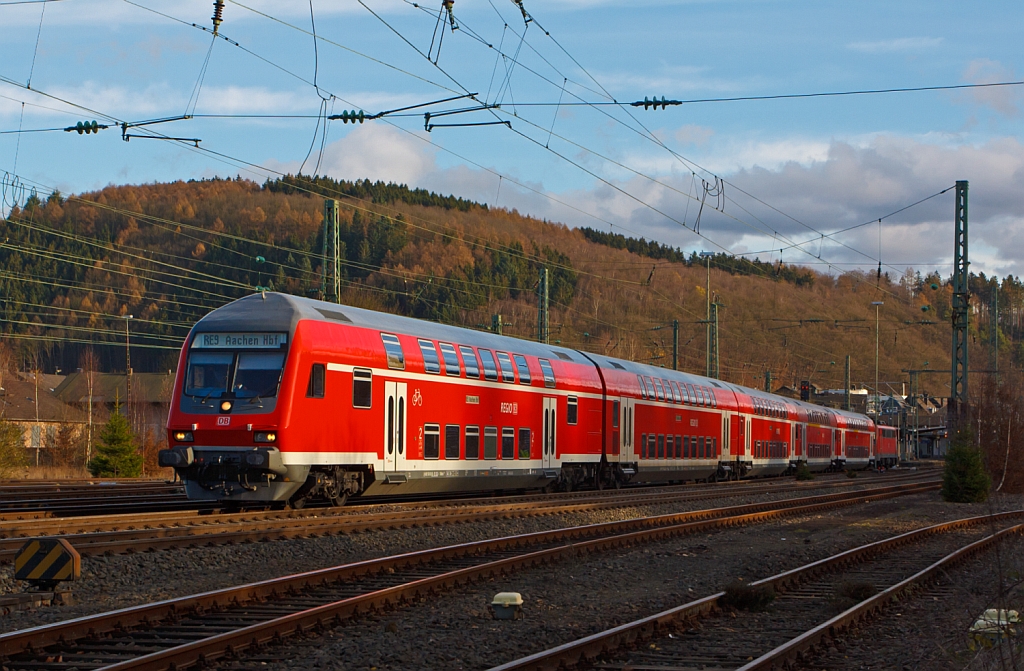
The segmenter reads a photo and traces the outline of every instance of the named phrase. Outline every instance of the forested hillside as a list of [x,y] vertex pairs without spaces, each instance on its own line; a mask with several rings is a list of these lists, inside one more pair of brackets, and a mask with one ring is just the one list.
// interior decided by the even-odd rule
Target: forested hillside
[[[0,223],[0,326],[9,366],[74,370],[87,347],[93,348],[105,370],[123,370],[126,315],[134,370],[163,370],[176,365],[176,351],[191,324],[211,309],[262,287],[317,298],[321,289],[323,194],[340,199],[344,303],[472,327],[489,328],[493,314],[502,314],[505,334],[535,338],[537,277],[542,267],[551,273],[552,338],[565,345],[670,367],[673,319],[680,322],[681,368],[704,371],[706,277],[705,261],[661,244],[588,229],[577,230],[463,200],[390,184],[288,178],[263,184],[233,178],[109,188],[68,198],[58,193],[32,198]],[[912,270],[900,279],[853,272],[836,278],[803,268],[718,255],[710,261],[712,299],[720,302],[722,368],[724,378],[758,386],[769,369],[779,383],[808,378],[822,385],[840,385],[844,356],[852,354],[854,381],[874,384],[875,301],[880,301],[880,378],[898,390],[906,368],[948,368],[950,290],[944,278]],[[1024,289],[1016,277],[1003,280],[975,276],[974,361],[988,360],[990,300],[998,289],[1001,315],[999,339],[1003,362],[1022,358],[1020,318]],[[928,380],[932,393],[943,396],[945,379]]]

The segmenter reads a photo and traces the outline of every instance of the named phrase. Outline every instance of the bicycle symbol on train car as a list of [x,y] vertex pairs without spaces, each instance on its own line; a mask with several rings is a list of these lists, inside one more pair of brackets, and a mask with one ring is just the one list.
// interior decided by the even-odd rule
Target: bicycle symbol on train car
[[423,397],[419,388],[414,390],[412,401],[412,405],[417,406],[423,406]]

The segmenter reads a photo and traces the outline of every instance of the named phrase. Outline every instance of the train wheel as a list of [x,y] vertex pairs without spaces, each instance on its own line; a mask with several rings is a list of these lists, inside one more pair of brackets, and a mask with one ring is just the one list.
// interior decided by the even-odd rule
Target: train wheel
[[348,495],[347,491],[340,494],[340,495],[332,497],[330,500],[331,504],[336,507],[342,507],[347,503]]

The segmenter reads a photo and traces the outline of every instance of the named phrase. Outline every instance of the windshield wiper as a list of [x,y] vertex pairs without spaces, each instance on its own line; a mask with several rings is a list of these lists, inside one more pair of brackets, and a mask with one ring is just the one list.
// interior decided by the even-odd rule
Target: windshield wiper
[[257,395],[250,399],[249,403],[250,405],[254,405],[258,404],[258,408],[263,408],[261,397]]

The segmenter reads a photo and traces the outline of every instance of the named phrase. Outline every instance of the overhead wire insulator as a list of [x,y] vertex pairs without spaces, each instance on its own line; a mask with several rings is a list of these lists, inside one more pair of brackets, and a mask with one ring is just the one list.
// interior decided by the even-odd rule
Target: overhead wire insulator
[[85,134],[93,134],[98,133],[98,130],[107,129],[107,125],[98,124],[94,119],[93,121],[78,122],[73,126],[66,127],[64,132],[76,132],[80,135]]
[[642,107],[647,110],[653,107],[654,110],[660,109],[665,109],[669,106],[681,105],[683,103],[678,100],[670,100],[662,96],[660,100],[655,96],[652,100],[645,96],[644,100],[630,103],[631,106],[636,107]]
[[346,124],[350,122],[353,123],[364,123],[367,116],[363,110],[346,110],[339,114],[328,116],[328,120],[340,120]]
[[218,36],[219,27],[223,20],[223,16],[224,4],[223,0],[214,0],[214,14],[212,18],[213,26],[213,34]]

